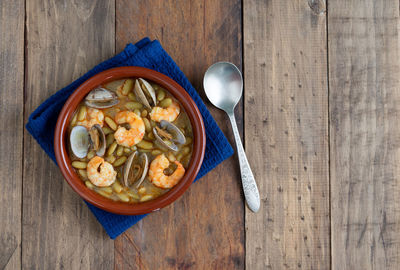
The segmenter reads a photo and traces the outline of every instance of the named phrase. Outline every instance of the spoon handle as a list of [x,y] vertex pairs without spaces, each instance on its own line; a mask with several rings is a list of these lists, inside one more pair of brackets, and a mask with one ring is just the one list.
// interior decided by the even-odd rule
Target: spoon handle
[[234,112],[230,112],[232,113],[228,113],[229,118],[231,122],[232,127],[236,143],[237,148],[240,167],[242,183],[243,188],[245,197],[247,204],[251,211],[256,212],[260,209],[260,198],[259,193],[255,179],[246,156],[240,137],[235,119]]

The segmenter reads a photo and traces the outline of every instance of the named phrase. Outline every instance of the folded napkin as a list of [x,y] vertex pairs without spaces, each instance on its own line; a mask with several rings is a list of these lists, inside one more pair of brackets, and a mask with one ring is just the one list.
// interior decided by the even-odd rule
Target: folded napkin
[[[206,132],[206,149],[203,163],[195,181],[203,176],[233,154],[233,149],[209,112],[196,91],[183,73],[157,40],[151,41],[146,37],[134,45],[129,43],[122,52],[108,60],[103,62],[69,85],[53,95],[44,102],[30,115],[29,120],[26,126],[27,129],[53,161],[56,162],[53,143],[54,131],[58,115],[66,101],[73,91],[85,81],[94,75],[107,69],[122,66],[139,66],[153,69],[170,77],[180,84],[189,94],[197,105],[202,115],[204,121]],[[107,212],[87,203],[87,205],[112,239],[114,239],[130,227],[147,215],[126,216],[114,214]]]

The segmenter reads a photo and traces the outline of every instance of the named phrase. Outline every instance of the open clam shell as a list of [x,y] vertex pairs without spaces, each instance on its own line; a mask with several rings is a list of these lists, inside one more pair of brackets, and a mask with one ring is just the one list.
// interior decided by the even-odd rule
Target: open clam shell
[[172,139],[175,142],[180,144],[184,144],[186,143],[186,139],[184,135],[180,129],[172,123],[165,120],[161,120],[160,122],[160,126],[162,129],[166,129],[168,133],[169,133],[173,136]]
[[82,126],[76,126],[71,130],[70,137],[70,141],[71,149],[74,155],[79,158],[85,158],[87,155],[90,148],[96,151],[96,155],[100,156],[104,156],[106,148],[106,138],[104,133],[100,125],[96,124],[88,131],[86,127]]
[[125,163],[124,167],[123,184],[128,187],[134,183],[137,182],[136,187],[139,187],[144,180],[147,174],[148,170],[149,163],[147,155],[144,153],[140,154],[138,153],[140,152],[136,151],[130,155]]
[[86,128],[86,127],[77,125],[71,130],[70,137],[70,141],[71,149],[74,155],[79,158],[85,158],[88,152],[88,151],[90,144],[90,140],[88,132]]
[[154,88],[145,80],[141,78],[138,78],[135,82],[134,92],[139,102],[141,102],[146,107],[150,109],[155,106],[156,106],[157,102],[157,101]]
[[94,124],[90,130],[89,129],[90,142],[92,149],[96,151],[97,156],[101,156],[100,157],[104,156],[106,149],[106,138],[104,133],[100,125],[98,124]]
[[111,107],[119,103],[119,101],[118,97],[115,93],[104,88],[98,87],[89,92],[85,99],[85,104],[90,107],[98,109],[102,109]]
[[153,133],[156,139],[157,143],[165,148],[166,148],[173,151],[178,151],[178,146],[174,143],[183,144],[187,141],[186,140],[184,134],[182,133],[180,129],[170,122],[163,120],[160,123],[160,125],[161,129],[157,127],[153,127]]

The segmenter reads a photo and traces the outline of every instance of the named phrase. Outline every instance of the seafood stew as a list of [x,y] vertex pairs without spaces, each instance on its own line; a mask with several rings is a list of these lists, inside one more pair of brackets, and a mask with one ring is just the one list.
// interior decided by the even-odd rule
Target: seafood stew
[[139,203],[154,199],[165,193],[177,184],[183,177],[191,159],[193,147],[193,131],[188,115],[178,101],[165,89],[159,85],[141,78],[128,78],[109,82],[90,91],[79,105],[71,118],[68,130],[69,147],[68,151],[73,167],[81,180],[85,183],[86,187],[109,199],[129,203]]

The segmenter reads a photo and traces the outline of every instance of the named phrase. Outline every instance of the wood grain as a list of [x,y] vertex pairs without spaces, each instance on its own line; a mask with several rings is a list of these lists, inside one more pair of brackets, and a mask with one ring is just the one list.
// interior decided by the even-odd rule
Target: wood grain
[[398,127],[400,117],[399,46],[399,1],[374,0],[358,1],[343,1],[331,0],[329,4],[329,63],[331,156],[332,236],[332,269],[398,269],[400,264],[400,184],[398,180],[400,171],[400,131]]
[[330,265],[329,173],[328,124],[328,101],[326,31],[326,20],[323,1],[313,5],[306,0],[286,1],[266,1],[244,0],[244,59],[245,93],[245,145],[259,188],[262,201],[260,210],[256,215],[246,208],[246,269],[329,269]]
[[21,230],[22,176],[23,128],[23,86],[24,78],[23,74],[24,64],[24,1],[19,0],[17,1],[0,1],[0,8],[0,117],[0,172],[1,178],[0,182],[3,191],[0,196],[0,269],[19,269],[21,266]]
[[[22,268],[49,269],[110,269],[113,264],[113,243],[76,193],[66,183],[57,167],[42,150],[29,134],[25,131],[24,142],[23,227]],[[115,11],[114,1],[49,1],[26,1],[26,23],[27,27],[26,70],[25,122],[33,110],[48,97],[77,78],[99,62],[108,58],[114,54],[115,21],[114,17]]]
[[[150,215],[115,240],[115,269],[244,269],[244,216],[243,201],[238,168],[236,157],[228,160],[190,187],[183,197],[168,207]],[[170,54],[205,100],[202,85],[203,76],[208,66],[218,61],[230,61],[241,67],[241,2],[237,0],[233,1],[166,1],[156,0],[133,3],[129,1],[117,0],[116,13],[117,24],[116,37],[116,47],[121,51],[127,42],[135,42],[146,36],[160,41],[165,49]],[[209,106],[213,115],[228,137],[233,138],[228,122],[228,118],[220,111]],[[242,105],[237,111],[240,128],[242,128]]]

